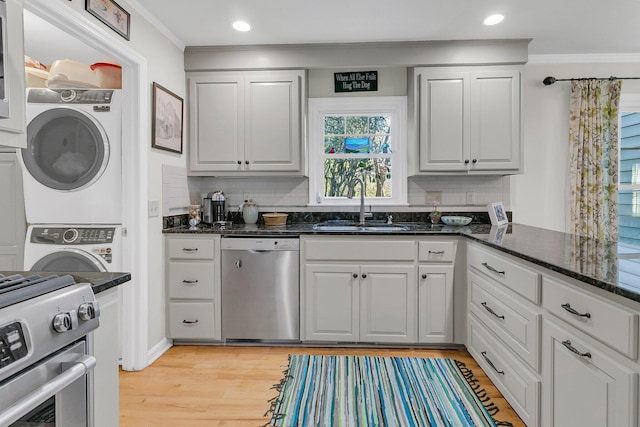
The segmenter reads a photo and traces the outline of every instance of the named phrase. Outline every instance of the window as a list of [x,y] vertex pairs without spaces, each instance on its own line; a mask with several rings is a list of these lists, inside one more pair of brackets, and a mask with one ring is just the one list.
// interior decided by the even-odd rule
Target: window
[[350,205],[359,203],[360,185],[354,185],[354,200],[350,200],[347,196],[354,179],[359,178],[364,182],[365,203],[369,205],[406,205],[406,97],[361,97],[359,98],[317,98],[309,100],[309,140],[310,146],[309,163],[310,205]]
[[620,106],[620,139],[618,203],[618,218],[619,238],[620,242],[640,247],[640,99],[623,95]]

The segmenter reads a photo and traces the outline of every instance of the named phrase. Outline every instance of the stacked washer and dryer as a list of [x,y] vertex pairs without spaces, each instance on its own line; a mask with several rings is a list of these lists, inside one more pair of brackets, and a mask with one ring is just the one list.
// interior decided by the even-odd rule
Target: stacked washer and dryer
[[28,224],[24,258],[25,270],[72,272],[111,272],[122,271],[122,205],[121,110],[120,89],[67,88],[59,89],[29,88],[27,92],[27,148],[21,150],[19,161],[22,166],[26,217]]

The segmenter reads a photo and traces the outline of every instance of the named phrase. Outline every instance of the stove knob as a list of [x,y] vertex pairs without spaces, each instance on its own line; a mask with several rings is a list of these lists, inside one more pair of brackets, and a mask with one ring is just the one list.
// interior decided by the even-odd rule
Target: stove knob
[[87,321],[95,318],[99,316],[99,308],[97,303],[89,302],[85,302],[79,306],[78,311],[78,317],[82,320]]
[[53,320],[53,327],[55,331],[60,333],[65,332],[72,329],[72,319],[70,313],[60,313],[55,316]]

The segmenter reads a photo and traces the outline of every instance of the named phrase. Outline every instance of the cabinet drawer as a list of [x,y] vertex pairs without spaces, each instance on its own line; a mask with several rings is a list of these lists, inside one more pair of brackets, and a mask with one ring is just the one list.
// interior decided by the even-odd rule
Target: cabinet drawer
[[416,241],[409,240],[363,239],[359,238],[350,240],[332,239],[309,239],[304,242],[304,247],[306,260],[365,261],[414,261],[416,256]]
[[522,266],[511,260],[475,246],[469,245],[467,257],[468,261],[468,265],[487,275],[536,304],[540,304],[540,275],[537,273]]
[[472,271],[469,271],[469,292],[470,310],[514,352],[520,356],[525,362],[535,370],[539,372],[540,334],[541,314],[532,309],[522,300],[510,296],[500,290],[497,284],[493,284]]
[[543,308],[579,329],[587,333],[626,356],[635,360],[637,356],[638,346],[638,314],[624,307],[603,299],[586,291],[544,276],[543,283]]
[[169,303],[169,332],[170,338],[179,339],[217,339],[215,332],[214,307],[213,302],[209,303]]
[[170,238],[168,241],[168,256],[172,259],[213,259],[214,253],[214,239],[176,238]]
[[418,258],[420,262],[446,262],[450,263],[454,261],[456,252],[456,242],[426,241],[420,241],[418,244]]
[[492,335],[474,316],[469,315],[469,351],[487,375],[501,392],[513,408],[528,426],[539,426],[540,410],[540,398],[541,380],[520,363],[515,356]]
[[173,299],[179,298],[186,299],[214,299],[214,276],[215,270],[213,262],[169,262],[169,297]]

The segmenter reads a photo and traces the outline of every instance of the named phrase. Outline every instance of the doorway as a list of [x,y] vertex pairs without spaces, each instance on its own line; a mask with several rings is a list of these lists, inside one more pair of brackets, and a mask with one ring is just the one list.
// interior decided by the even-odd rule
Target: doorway
[[123,68],[122,85],[123,105],[122,138],[123,210],[123,270],[132,273],[132,282],[121,285],[121,326],[122,369],[127,370],[143,370],[148,364],[148,307],[147,303],[148,275],[147,200],[148,155],[145,142],[150,140],[148,126],[140,126],[139,123],[149,123],[149,89],[147,79],[147,60],[119,39],[113,34],[91,22],[71,7],[49,0],[25,0],[24,9],[29,13],[46,22],[76,40],[82,40],[88,48],[121,64]]

